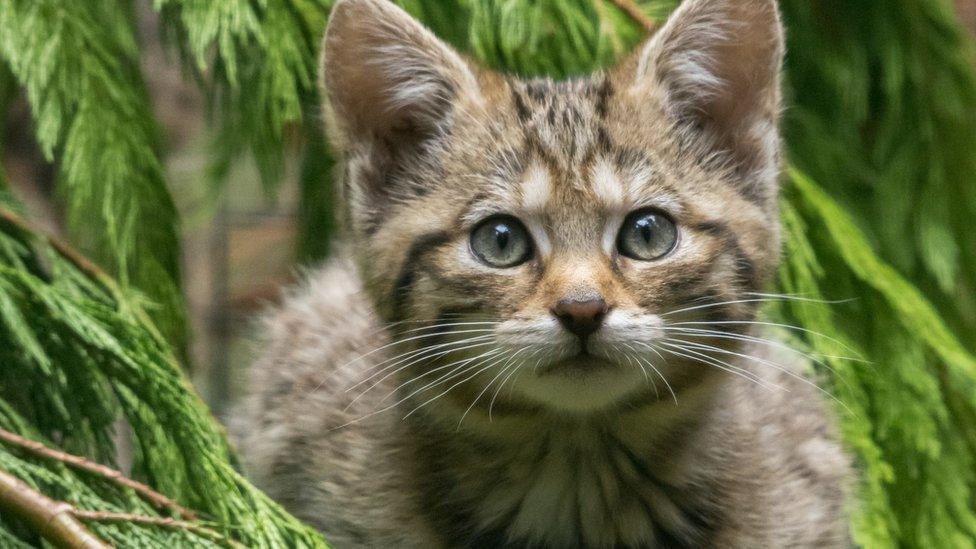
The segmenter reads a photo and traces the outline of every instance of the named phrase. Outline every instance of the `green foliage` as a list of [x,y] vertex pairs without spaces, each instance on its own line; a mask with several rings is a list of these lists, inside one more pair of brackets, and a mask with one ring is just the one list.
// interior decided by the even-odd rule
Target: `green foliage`
[[[37,440],[53,439],[65,450],[110,463],[115,461],[114,426],[121,417],[131,426],[136,454],[136,473],[164,493],[201,512],[227,534],[253,547],[325,546],[320,537],[290,517],[238,474],[225,436],[183,376],[169,345],[157,334],[141,306],[142,301],[116,286],[111,279],[76,257],[48,245],[9,220],[0,220],[0,342],[0,427]],[[108,483],[81,477],[59,465],[26,458],[0,444],[0,468],[17,475],[50,496],[68,501],[83,509],[128,511],[146,514],[151,511],[134,496]],[[127,546],[153,546],[186,538],[191,534],[154,530],[120,523],[97,525],[96,532]],[[0,201],[3,211],[11,211],[9,199]]]
[[213,167],[217,178],[221,180],[232,162],[243,153],[250,153],[256,161],[265,182],[271,187],[281,178],[283,166],[282,154],[285,130],[300,123],[306,110],[317,109],[315,90],[318,44],[331,2],[323,0],[236,0],[217,2],[206,0],[155,0],[155,6],[162,14],[164,30],[190,63],[190,68],[199,72],[210,71],[209,78],[202,78],[214,112],[219,137]]
[[[854,510],[853,529],[857,542],[866,547],[974,547],[976,519],[972,509],[976,483],[976,422],[976,359],[966,351],[922,294],[875,254],[853,219],[812,180],[795,170],[782,209],[788,239],[779,280],[781,291],[806,298],[787,301],[770,310],[773,317],[813,332],[799,333],[795,343],[823,357],[823,380],[845,406],[838,410],[845,439],[858,456],[863,478],[860,507]],[[827,308],[815,300],[857,295],[856,299]],[[852,353],[871,359],[867,362],[838,358]]]
[[[972,49],[946,0],[898,0],[894,2],[781,0],[789,34],[786,136],[793,170],[784,186],[783,219],[786,241],[777,290],[797,298],[773,304],[765,313],[777,322],[797,325],[791,342],[811,355],[822,386],[837,399],[841,429],[862,473],[851,523],[857,543],[867,547],[973,547],[976,539],[976,375],[976,242],[966,225],[976,212],[976,77]],[[254,546],[324,543],[239,478],[223,435],[180,375],[173,352],[152,326],[159,324],[170,341],[180,342],[182,307],[178,292],[176,220],[158,163],[155,129],[136,62],[138,54],[129,3],[117,1],[0,0],[0,57],[33,106],[38,144],[60,166],[60,185],[75,239],[119,276],[122,286],[90,272],[17,227],[0,225],[0,426],[110,464],[115,458],[111,435],[120,416],[132,424],[137,451],[136,475],[204,514],[216,528]],[[325,256],[332,233],[331,160],[320,129],[315,78],[318,45],[331,0],[155,0],[165,35],[208,95],[216,138],[212,170],[218,178],[243,154],[255,158],[271,193],[293,144],[302,148],[299,256],[308,261]],[[572,76],[608,65],[628,52],[644,35],[639,26],[607,0],[398,0],[400,4],[465,53],[492,67],[524,75]],[[155,514],[129,492],[0,446],[0,465],[51,495],[85,507]],[[193,534],[102,523],[92,529],[120,543],[189,542]],[[638,1],[650,18],[661,22],[677,0]],[[0,543],[27,537],[17,525],[3,520]],[[9,95],[10,79],[0,67],[0,107]]]
[[793,161],[850,209],[881,255],[927,293],[957,330],[970,335],[965,343],[976,348],[976,239],[965,237],[976,209],[976,108],[976,77],[972,44],[956,20],[951,1],[938,0],[855,1],[823,3],[805,0],[784,0],[783,7],[789,29],[791,100],[787,111],[786,138]]
[[124,285],[137,287],[159,305],[151,313],[172,342],[181,350],[184,344],[184,308],[179,286],[178,219],[166,188],[157,152],[156,126],[138,68],[138,48],[133,33],[133,21],[129,10],[117,2],[101,0],[80,3],[51,0],[0,0],[0,55],[26,93],[34,117],[37,141],[47,159],[59,163],[59,183],[73,236],[102,263],[111,267]]

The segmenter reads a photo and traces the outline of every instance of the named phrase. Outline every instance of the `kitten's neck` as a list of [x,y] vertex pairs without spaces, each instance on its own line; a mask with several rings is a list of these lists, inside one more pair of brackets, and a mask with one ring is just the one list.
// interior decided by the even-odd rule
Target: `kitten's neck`
[[[569,415],[549,412],[499,413],[497,409],[490,419],[485,412],[468,411],[445,403],[419,416],[411,416],[419,453],[417,477],[429,498],[439,528],[463,537],[453,540],[462,545],[480,542],[534,541],[546,546],[641,545],[635,541],[668,538],[676,541],[672,546],[693,545],[717,512],[707,506],[708,467],[701,442],[715,423],[722,398],[723,380],[718,377],[680,392],[677,405],[670,399],[599,413]],[[488,538],[473,540],[464,537],[475,531]]]

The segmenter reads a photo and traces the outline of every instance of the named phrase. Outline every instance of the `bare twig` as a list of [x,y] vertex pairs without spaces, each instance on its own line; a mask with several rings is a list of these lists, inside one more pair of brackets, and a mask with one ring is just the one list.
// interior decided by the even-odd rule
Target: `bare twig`
[[610,2],[636,22],[649,33],[653,31],[656,27],[655,22],[650,19],[633,0],[610,0]]
[[19,479],[0,469],[0,508],[15,515],[24,521],[42,537],[57,547],[69,549],[110,549],[110,546],[91,533],[73,514],[73,507],[69,504],[53,500],[35,490]]
[[31,440],[0,428],[0,440],[41,457],[62,462],[76,469],[106,478],[122,486],[131,489],[159,509],[173,511],[185,520],[193,520],[197,518],[195,513],[162,494],[155,491],[147,485],[128,478],[119,471],[87,459],[50,448],[36,441]]
[[[78,509],[66,502],[54,500],[39,492],[18,478],[0,469],[0,510],[7,511],[23,520],[43,538],[57,547],[69,549],[110,549],[110,545],[106,544],[87,529],[81,521],[111,523],[123,523],[185,531],[235,548],[243,548],[241,544],[208,527],[185,520],[136,514],[105,511],[95,511]],[[42,446],[45,457],[62,460],[49,454],[52,450]],[[95,464],[87,463],[81,468],[100,474],[88,467]]]
[[101,511],[91,511],[72,509],[71,514],[78,519],[91,522],[109,522],[135,524],[189,531],[200,536],[237,548],[243,546],[237,542],[228,538],[215,530],[190,522],[170,518],[149,516],[136,514]]

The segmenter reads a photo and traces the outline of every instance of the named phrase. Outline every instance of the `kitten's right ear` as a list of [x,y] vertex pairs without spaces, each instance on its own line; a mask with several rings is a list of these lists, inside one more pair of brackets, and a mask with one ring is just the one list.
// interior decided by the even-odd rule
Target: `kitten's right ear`
[[638,57],[636,66],[624,67],[625,71],[633,71],[633,88],[638,96],[654,92],[660,93],[669,115],[709,134],[715,146],[730,157],[745,175],[759,174],[759,184],[768,189],[774,187],[778,165],[778,142],[777,125],[780,112],[780,83],[784,49],[784,34],[776,0],[684,0],[661,29],[648,41]]
[[447,122],[453,103],[464,94],[477,94],[477,81],[472,71],[461,57],[403,10],[387,0],[340,0],[333,8],[324,40],[320,81],[323,94],[329,100],[333,138],[339,138],[340,149],[357,142],[379,139],[389,143],[417,142],[437,133]]

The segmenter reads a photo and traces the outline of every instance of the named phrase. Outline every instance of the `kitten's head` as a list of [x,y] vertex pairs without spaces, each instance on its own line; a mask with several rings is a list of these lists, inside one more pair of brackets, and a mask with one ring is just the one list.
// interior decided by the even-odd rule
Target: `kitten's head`
[[[517,79],[482,69],[460,56],[397,7],[383,0],[342,0],[335,6],[324,44],[322,79],[331,136],[344,158],[341,186],[344,222],[357,253],[367,287],[385,321],[399,322],[401,337],[429,346],[425,360],[413,361],[410,371],[434,382],[450,372],[458,382],[473,374],[477,388],[512,372],[513,397],[540,406],[569,410],[595,410],[650,393],[650,379],[665,396],[663,378],[678,389],[700,381],[729,359],[701,345],[729,349],[729,339],[695,330],[735,329],[753,316],[751,292],[757,292],[776,266],[779,247],[777,202],[779,87],[783,48],[782,28],[774,0],[686,0],[663,27],[630,58],[608,72],[565,82]],[[438,322],[437,337],[416,327]]]

